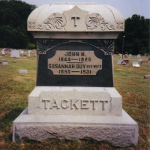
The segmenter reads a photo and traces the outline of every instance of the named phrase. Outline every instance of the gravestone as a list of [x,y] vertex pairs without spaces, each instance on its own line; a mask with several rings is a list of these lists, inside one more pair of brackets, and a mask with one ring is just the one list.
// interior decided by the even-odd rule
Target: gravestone
[[19,50],[21,56],[23,56],[24,52],[23,50]]
[[133,54],[129,54],[130,58],[132,55]]
[[140,58],[142,56],[139,54],[135,57]]
[[4,62],[1,64],[5,65],[8,65],[8,62]]
[[126,61],[122,61],[121,65],[127,65],[127,62]]
[[144,79],[150,79],[150,75],[146,75],[145,74]]
[[35,52],[31,52],[30,55],[30,57],[36,57],[36,56]]
[[128,64],[129,62],[129,60],[122,60]]
[[117,39],[119,32],[124,32],[124,19],[120,13],[113,7],[104,5],[88,4],[82,4],[67,4],[45,5],[34,10],[30,15],[28,19],[28,31],[31,31],[33,35],[37,40],[37,79],[36,86],[29,96],[28,99],[28,106],[13,123],[13,141],[22,141],[26,139],[43,142],[51,139],[62,140],[77,140],[92,139],[96,141],[104,141],[114,146],[124,147],[137,144],[138,140],[138,125],[122,108],[122,97],[113,86],[113,71],[112,56],[114,49],[114,41]]
[[117,64],[122,64],[122,61],[124,60],[117,60]]
[[133,67],[140,67],[140,64],[139,66],[138,61],[133,61],[132,64]]
[[32,50],[28,50],[28,56],[31,57],[30,55],[31,51]]
[[141,61],[141,65],[148,65],[148,61]]
[[5,49],[2,49],[1,53],[3,54],[1,55],[5,55]]
[[11,53],[10,57],[16,58],[20,58],[20,55],[19,50],[12,50]]
[[140,59],[138,59],[139,62],[140,60],[140,62],[144,60]]
[[125,53],[124,58],[128,58],[128,55],[126,54]]
[[27,74],[29,72],[26,70],[19,70],[19,73],[22,74]]

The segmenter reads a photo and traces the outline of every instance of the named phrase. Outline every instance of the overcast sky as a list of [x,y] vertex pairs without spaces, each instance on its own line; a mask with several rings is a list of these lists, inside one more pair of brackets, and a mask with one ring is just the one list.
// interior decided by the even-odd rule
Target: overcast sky
[[78,2],[91,3],[104,4],[112,6],[117,9],[118,9],[125,19],[131,17],[132,17],[133,14],[137,14],[138,15],[146,17],[144,18],[149,18],[150,20],[150,0],[68,0],[70,1],[62,0],[56,0],[58,1],[52,0],[54,1],[50,0],[21,0],[23,1],[29,4],[30,4],[34,5],[39,6],[47,4],[55,4],[57,2]]

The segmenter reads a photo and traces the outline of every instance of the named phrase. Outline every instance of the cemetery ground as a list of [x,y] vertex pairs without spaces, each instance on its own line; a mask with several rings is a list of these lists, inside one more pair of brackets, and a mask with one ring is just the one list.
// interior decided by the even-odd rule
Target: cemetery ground
[[[123,109],[138,123],[139,129],[139,140],[137,145],[125,148],[117,148],[110,145],[104,142],[98,143],[94,141],[90,140],[86,141],[52,141],[41,143],[34,141],[29,141],[21,143],[16,143],[12,142],[12,123],[28,105],[28,96],[33,89],[36,85],[36,72],[37,62],[36,57],[27,57],[26,59],[20,58],[9,58],[10,53],[6,53],[0,60],[1,61],[5,62],[9,61],[7,66],[0,66],[0,149],[3,150],[30,150],[37,149],[46,150],[72,150],[76,149],[83,150],[110,150],[112,149],[145,150],[149,149],[149,144],[150,140],[149,135],[149,79],[144,79],[144,75],[149,75],[149,65],[142,65],[140,63],[140,68],[132,68],[132,61],[138,61],[139,58],[135,58],[135,56],[131,56],[130,58],[124,58],[129,60],[129,65],[117,65],[118,56],[114,57],[114,86],[123,98],[122,105],[123,103]],[[19,74],[19,70],[26,70],[29,72],[26,74]],[[147,61],[148,57],[144,56],[140,58]]]

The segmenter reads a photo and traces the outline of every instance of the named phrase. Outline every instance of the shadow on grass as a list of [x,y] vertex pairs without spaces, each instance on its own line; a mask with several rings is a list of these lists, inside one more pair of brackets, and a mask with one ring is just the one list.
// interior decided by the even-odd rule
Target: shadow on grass
[[4,114],[6,115],[0,120],[0,128],[2,132],[9,132],[10,130],[11,125],[12,127],[12,122],[18,117],[23,110],[24,109],[19,108],[18,109],[14,109],[10,112],[8,114]]

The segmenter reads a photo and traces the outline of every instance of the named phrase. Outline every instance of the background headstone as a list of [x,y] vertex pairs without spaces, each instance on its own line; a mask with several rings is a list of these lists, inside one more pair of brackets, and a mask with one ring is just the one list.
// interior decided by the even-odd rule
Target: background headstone
[[11,50],[11,54],[10,57],[16,58],[20,58],[20,55],[19,50]]
[[2,49],[2,52],[1,50],[2,55],[5,55],[5,49],[6,48]]
[[146,75],[145,74],[144,79],[150,79],[150,75]]
[[140,67],[140,64],[139,66],[138,61],[133,61],[132,64],[133,67]]
[[135,57],[140,58],[142,56],[139,54]]
[[26,70],[19,70],[19,73],[22,74],[27,74],[29,72]]
[[3,65],[8,65],[8,62],[3,62]]
[[117,64],[121,64],[123,60],[117,60]]
[[141,61],[141,65],[148,65],[148,61]]

